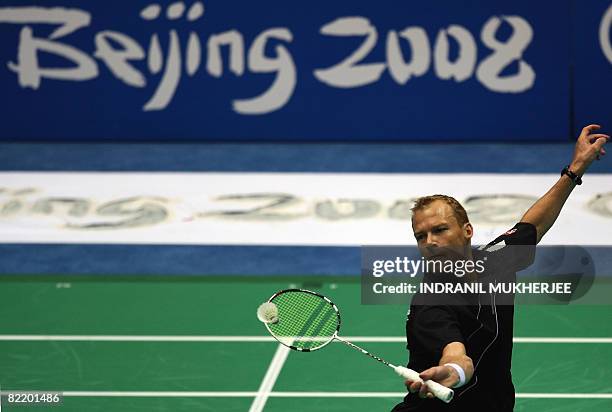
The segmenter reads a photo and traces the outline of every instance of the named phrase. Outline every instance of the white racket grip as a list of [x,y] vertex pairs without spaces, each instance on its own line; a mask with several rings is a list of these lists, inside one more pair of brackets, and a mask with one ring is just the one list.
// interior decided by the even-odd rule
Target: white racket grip
[[[424,382],[432,394],[445,403],[449,403],[453,399],[454,395],[454,391],[450,388],[444,386],[432,380],[429,380]],[[418,373],[415,371],[402,366],[397,366],[393,369],[395,369],[396,373],[402,377],[408,380],[415,381],[419,381],[423,382]]]

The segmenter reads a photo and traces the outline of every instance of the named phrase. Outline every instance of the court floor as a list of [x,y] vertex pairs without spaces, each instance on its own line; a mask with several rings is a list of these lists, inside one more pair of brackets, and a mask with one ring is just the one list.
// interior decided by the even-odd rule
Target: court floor
[[[5,276],[0,279],[0,385],[2,390],[33,390],[60,391],[66,394],[62,406],[12,407],[4,403],[1,410],[72,411],[311,411],[387,411],[402,398],[404,389],[402,382],[391,370],[341,344],[334,344],[314,353],[290,352],[271,339],[255,315],[256,307],[277,290],[293,286],[318,290],[329,296],[340,308],[342,319],[341,334],[391,362],[405,363],[408,355],[404,344],[404,323],[407,306],[361,306],[358,278],[349,277],[200,277],[184,278],[162,277],[22,277],[18,279]],[[513,373],[517,394],[517,411],[569,411],[612,410],[612,306],[523,306],[517,308]]]

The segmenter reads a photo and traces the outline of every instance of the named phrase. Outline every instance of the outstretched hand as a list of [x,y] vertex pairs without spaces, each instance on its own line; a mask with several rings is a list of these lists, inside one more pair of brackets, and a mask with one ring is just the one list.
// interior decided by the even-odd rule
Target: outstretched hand
[[598,160],[606,154],[604,146],[610,138],[607,134],[595,133],[602,127],[594,123],[583,128],[576,144],[573,159],[570,165],[570,170],[580,176],[584,174],[590,165],[594,160]]

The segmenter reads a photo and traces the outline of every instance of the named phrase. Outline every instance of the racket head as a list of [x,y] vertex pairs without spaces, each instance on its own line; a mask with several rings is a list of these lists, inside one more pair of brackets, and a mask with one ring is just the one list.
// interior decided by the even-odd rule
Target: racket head
[[278,309],[278,323],[264,323],[271,335],[282,344],[296,351],[307,352],[318,350],[332,342],[339,332],[341,321],[339,310],[331,300],[325,296],[309,290],[293,288],[280,291],[274,294],[268,301],[275,304]]

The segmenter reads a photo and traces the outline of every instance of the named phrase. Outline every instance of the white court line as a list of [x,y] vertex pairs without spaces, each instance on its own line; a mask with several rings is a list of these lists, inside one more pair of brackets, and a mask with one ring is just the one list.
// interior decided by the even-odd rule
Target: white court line
[[538,398],[561,399],[612,399],[612,393],[519,393],[515,395],[518,398]]
[[[256,397],[259,392],[205,391],[60,391],[65,397],[139,397],[152,398],[159,397],[163,398],[180,397]],[[297,398],[395,398],[406,396],[405,392],[270,392],[268,397]],[[559,399],[612,399],[612,393],[517,393],[516,398]],[[52,392],[59,392],[55,390]]]
[[66,397],[160,397],[164,398],[181,397],[255,397],[257,392],[210,391],[209,391],[62,391],[62,395]]
[[[0,341],[115,341],[119,342],[123,341],[148,342],[277,342],[272,336],[198,336],[147,335],[0,335]],[[512,339],[516,343],[612,343],[612,337],[593,337],[589,338],[581,337],[516,337]],[[405,343],[406,338],[402,336],[387,337],[369,336],[343,336],[343,338],[352,342],[395,343]]]
[[249,412],[261,412],[265,405],[284,364],[290,351],[289,347],[279,344],[274,356],[262,381],[256,396],[251,405]]
[[[288,397],[353,398],[376,398],[380,397],[399,398],[405,396],[405,392],[270,392],[290,350],[283,345],[279,345],[258,392],[206,391],[69,391],[63,391],[63,395],[69,397],[255,397],[250,411],[261,411],[268,397]],[[274,338],[267,336],[197,336],[123,335],[0,335],[0,341],[140,341],[187,342],[275,342]],[[612,399],[612,394],[606,393],[517,393],[516,398],[583,399]],[[612,343],[612,338],[584,338],[568,337],[560,338],[538,337],[515,337],[513,342],[522,343]],[[376,337],[354,336],[345,339],[355,342],[405,342],[405,337]]]
[[0,341],[109,341],[162,342],[277,342],[272,336],[216,336],[154,335],[0,335]]
[[512,339],[516,343],[612,343],[612,338],[592,338],[570,337],[563,338],[563,337],[550,338],[542,337],[516,337]]

